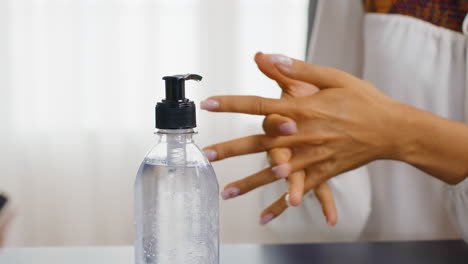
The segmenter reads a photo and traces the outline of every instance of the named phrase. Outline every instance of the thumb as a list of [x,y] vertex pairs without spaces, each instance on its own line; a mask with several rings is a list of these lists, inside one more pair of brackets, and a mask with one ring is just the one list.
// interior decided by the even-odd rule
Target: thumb
[[294,80],[292,80],[281,73],[278,69],[273,63],[270,58],[271,55],[265,54],[261,53],[263,52],[259,52],[255,55],[254,59],[260,71],[268,77],[273,80],[276,81],[283,90],[286,89],[289,84]]
[[276,55],[265,54],[258,52],[255,56],[255,61],[257,65],[261,72],[271,79],[276,81],[281,88],[283,92],[282,97],[289,96],[295,97],[300,96],[307,96],[317,93],[318,89],[315,85],[301,81],[295,80],[288,77],[279,71],[279,70],[272,61],[271,57]]
[[315,85],[320,89],[331,88],[342,88],[347,86],[350,82],[354,82],[360,79],[335,68],[318,66],[310,63],[290,58],[286,56],[278,54],[272,54],[269,56],[270,62],[274,64],[280,73],[291,79],[306,82]]

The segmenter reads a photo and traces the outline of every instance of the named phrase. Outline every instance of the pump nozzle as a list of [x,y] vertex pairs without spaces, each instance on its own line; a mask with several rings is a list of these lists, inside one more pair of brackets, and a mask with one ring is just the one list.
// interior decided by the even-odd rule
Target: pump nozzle
[[189,101],[189,99],[185,98],[185,80],[194,80],[198,81],[202,80],[202,76],[195,74],[186,74],[184,75],[178,75],[166,76],[162,78],[165,82],[166,98],[156,105],[156,127],[164,129],[174,129],[191,128],[196,127],[195,105],[193,101]]
[[173,101],[185,101],[185,81],[188,80],[193,80],[200,81],[202,80],[202,76],[195,74],[187,74],[183,75],[178,75],[166,76],[161,79],[165,80],[166,86],[166,99],[164,100]]

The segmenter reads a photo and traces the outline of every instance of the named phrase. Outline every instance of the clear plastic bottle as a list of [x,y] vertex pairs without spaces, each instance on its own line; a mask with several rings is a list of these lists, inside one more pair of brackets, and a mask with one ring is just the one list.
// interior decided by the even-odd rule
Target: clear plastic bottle
[[[186,125],[190,128],[165,128],[167,127],[179,127],[179,125],[164,124],[164,118],[161,118],[159,128],[166,127],[157,131],[159,139],[156,144],[149,152],[142,163],[138,172],[135,183],[135,264],[170,264],[174,263],[193,264],[219,264],[219,210],[218,183],[213,168],[203,153],[194,143],[192,138],[194,134],[193,125]],[[176,75],[180,78],[187,79],[186,75]]]

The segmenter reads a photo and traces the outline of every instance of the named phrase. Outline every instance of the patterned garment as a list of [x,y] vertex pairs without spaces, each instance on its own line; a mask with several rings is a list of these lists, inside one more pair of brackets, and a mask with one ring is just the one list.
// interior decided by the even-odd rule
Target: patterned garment
[[442,27],[457,31],[462,32],[462,24],[468,12],[468,0],[364,0],[364,5],[367,12],[398,14],[412,16]]

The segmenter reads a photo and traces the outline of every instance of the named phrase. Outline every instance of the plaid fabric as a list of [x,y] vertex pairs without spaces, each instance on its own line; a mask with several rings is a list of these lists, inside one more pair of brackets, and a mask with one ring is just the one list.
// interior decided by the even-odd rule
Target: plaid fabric
[[442,27],[461,32],[463,21],[468,11],[468,0],[364,0],[364,5],[367,12],[381,13],[398,14],[412,16]]

